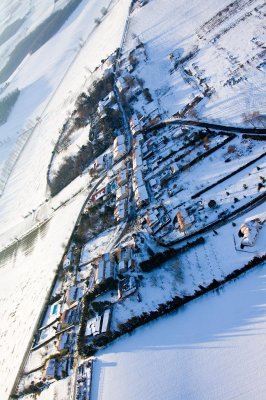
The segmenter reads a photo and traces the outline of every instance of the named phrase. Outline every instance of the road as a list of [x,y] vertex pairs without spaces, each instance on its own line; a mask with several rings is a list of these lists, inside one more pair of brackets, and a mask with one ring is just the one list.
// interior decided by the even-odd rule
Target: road
[[232,132],[242,134],[247,134],[245,133],[254,134],[266,134],[266,128],[254,128],[256,127],[251,128],[235,126],[231,126],[222,124],[215,124],[210,122],[206,122],[193,120],[189,120],[177,118],[172,118],[160,122],[157,124],[147,127],[143,129],[143,133],[145,133],[166,127],[166,126],[173,125],[190,126],[216,130],[220,130],[226,132]]

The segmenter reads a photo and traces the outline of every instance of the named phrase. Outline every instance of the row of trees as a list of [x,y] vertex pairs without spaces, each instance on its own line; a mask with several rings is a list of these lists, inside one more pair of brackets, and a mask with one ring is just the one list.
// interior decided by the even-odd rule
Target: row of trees
[[[118,290],[118,281],[115,279],[110,277],[100,283],[95,285],[94,288],[85,295],[83,301],[83,307],[81,320],[80,324],[80,328],[77,339],[77,346],[79,354],[84,357],[91,356],[95,353],[94,346],[92,345],[87,345],[86,342],[85,334],[87,321],[94,315],[96,304],[95,300],[97,296],[112,290]],[[108,336],[111,331],[106,334]]]
[[206,241],[203,237],[200,237],[195,240],[191,242],[187,242],[187,244],[182,247],[177,249],[171,248],[168,249],[163,252],[153,254],[148,260],[142,261],[139,265],[143,272],[149,272],[158,267],[163,263],[176,256],[190,249],[197,245],[202,244]]
[[[88,131],[88,140],[87,144],[82,146],[74,156],[65,157],[63,162],[52,180],[49,182],[52,196],[54,196],[58,193],[78,176],[100,155],[111,145],[114,139],[114,132],[122,127],[122,121],[119,110],[115,110],[111,108],[106,108],[106,116],[100,119],[97,117],[97,109],[99,101],[105,97],[113,89],[114,79],[114,74],[112,73],[97,81],[93,82],[92,87],[88,93],[82,92],[76,101],[75,108],[68,122],[67,120],[61,130],[60,139],[56,146],[55,151],[59,151],[64,143],[68,144],[70,135],[76,130],[87,125],[89,120],[91,125]],[[101,132],[104,138],[100,139],[98,137]]]

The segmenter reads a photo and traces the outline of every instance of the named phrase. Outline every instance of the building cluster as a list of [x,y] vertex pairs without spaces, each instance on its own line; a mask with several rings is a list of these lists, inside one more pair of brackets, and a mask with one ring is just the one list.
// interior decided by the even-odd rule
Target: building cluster
[[110,278],[114,278],[115,276],[115,265],[114,256],[110,253],[106,253],[102,255],[101,256],[98,261],[97,266],[96,283],[98,284]]
[[125,140],[125,136],[123,135],[119,135],[114,139],[113,146],[113,158],[114,162],[116,162],[120,160],[127,152]]
[[[82,309],[80,301],[84,293],[84,289],[82,285],[70,285],[65,291],[64,295],[58,300],[48,307],[44,320],[45,321],[44,325],[39,328],[36,335],[36,339],[32,348],[32,352],[41,350],[45,345],[48,350],[48,357],[50,354],[50,358],[46,361],[42,376],[44,380],[59,379],[69,375],[69,363],[76,348],[77,331],[76,326],[80,320]],[[66,258],[64,263],[70,258]]]
[[99,101],[97,111],[100,117],[100,118],[104,118],[107,116],[106,111],[109,108],[116,110],[118,110],[118,106],[116,102],[116,98],[114,92],[112,91],[108,93],[108,94],[103,100]]
[[104,334],[110,329],[111,315],[111,309],[109,308],[104,311],[102,315],[98,315],[98,314],[94,317],[88,320],[86,326],[85,337],[93,337],[98,336],[102,334]]
[[125,168],[119,170],[116,177],[116,181],[118,189],[116,193],[116,207],[114,212],[114,216],[117,222],[119,222],[123,221],[127,218],[128,212],[127,213],[128,207],[128,172],[126,168],[125,166]]
[[118,299],[120,300],[131,295],[132,294],[137,290],[137,281],[135,277],[131,275],[126,275],[124,278],[119,281],[118,292]]
[[126,246],[124,247],[118,247],[114,252],[110,252],[102,254],[95,263],[96,271],[95,280],[96,284],[102,283],[109,278],[116,278],[118,274],[122,274],[128,271],[134,271],[135,267],[135,262],[133,254],[133,250],[131,246]]
[[165,234],[165,230],[162,228],[164,228],[170,224],[171,220],[169,215],[167,212],[166,208],[162,205],[158,205],[153,207],[146,213],[143,219],[143,223],[149,233],[153,234],[154,237],[159,238],[163,235]]
[[143,178],[143,173],[145,170],[145,162],[142,158],[142,151],[141,146],[143,139],[143,134],[139,134],[134,136],[133,143],[133,167],[132,186],[136,203],[138,208],[142,208],[144,206],[149,204],[149,198],[145,182]]
[[185,233],[188,229],[192,227],[195,222],[195,216],[191,213],[188,212],[188,210],[182,207],[183,208],[179,208],[176,214],[176,217],[174,221],[175,223],[175,228],[179,230],[181,234],[182,233]]

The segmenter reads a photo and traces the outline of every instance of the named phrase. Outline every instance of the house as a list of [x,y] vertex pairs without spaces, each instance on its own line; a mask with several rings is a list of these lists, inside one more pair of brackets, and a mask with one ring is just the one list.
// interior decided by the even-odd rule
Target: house
[[111,309],[106,309],[104,312],[102,320],[101,333],[105,333],[110,329],[111,315]]
[[135,147],[137,148],[133,151],[133,170],[135,171],[137,168],[141,168],[143,163],[142,159],[142,155],[140,145],[139,147]]
[[138,207],[139,208],[140,208],[148,204],[149,202],[149,198],[145,185],[143,185],[141,186],[136,188],[135,193],[135,197],[136,203]]
[[142,186],[144,184],[142,170],[141,168],[137,168],[134,173],[133,178],[133,182],[135,182],[136,186]]
[[71,262],[69,258],[65,258],[64,262],[63,263],[63,268],[65,269],[69,267]]
[[195,221],[195,217],[193,215],[189,215],[185,209],[182,209],[178,211],[175,218],[176,222],[176,226],[179,231],[183,233],[193,225]]
[[115,266],[114,259],[111,253],[106,253],[102,255],[98,265],[96,283],[98,284],[105,280],[109,278],[113,278],[115,274]]
[[149,181],[149,183],[150,187],[154,189],[157,185],[157,182],[155,178],[151,178]]
[[118,188],[117,192],[116,193],[116,199],[117,201],[122,200],[127,198],[128,194],[128,189],[126,185],[123,186]]
[[55,378],[55,374],[56,360],[54,359],[49,359],[46,363],[44,373],[44,378],[49,379],[47,380],[53,379]]
[[118,297],[119,299],[124,298],[132,294],[136,291],[137,287],[137,282],[135,277],[130,275],[128,275],[123,278],[123,279],[119,281],[118,293]]
[[102,317],[98,315],[97,316],[93,318],[88,321],[86,327],[85,336],[97,336],[100,332],[100,326]]
[[107,117],[106,116],[106,109],[109,108],[118,109],[118,105],[115,103],[116,99],[115,95],[113,91],[111,91],[103,100],[99,101],[97,111],[101,118]]
[[75,286],[71,286],[73,287],[68,288],[66,294],[66,302],[68,306],[71,306],[76,300],[77,287]]
[[66,302],[69,307],[72,305],[82,297],[83,292],[81,287],[73,286],[69,288],[68,288],[66,292]]
[[115,162],[120,160],[126,153],[127,152],[126,150],[126,146],[123,142],[123,144],[118,145],[114,147],[113,148],[113,158]]
[[98,173],[98,171],[102,171],[104,169],[105,165],[106,155],[104,156],[103,155],[99,156],[95,161],[94,164],[94,168]]
[[121,260],[118,264],[118,273],[122,273],[126,272],[128,267],[127,262],[126,260]]
[[116,206],[114,213],[114,215],[115,219],[119,222],[125,220],[125,219],[127,215],[127,200],[125,199],[121,199],[123,200],[117,201]]
[[112,278],[114,277],[114,268],[115,264],[111,261],[107,261],[105,265],[105,279]]
[[62,329],[63,329],[67,328],[75,323],[78,317],[78,309],[76,305],[75,307],[73,307],[64,311],[63,312],[61,315],[59,328]]
[[119,145],[121,145],[125,143],[125,136],[123,135],[119,135],[114,139],[113,146],[116,147]]
[[107,116],[105,110],[105,106],[103,102],[101,100],[98,104],[97,113],[99,114],[100,118],[105,118]]
[[68,332],[64,332],[59,336],[57,346],[58,351],[63,352],[61,351],[68,350],[70,346],[70,333]]
[[160,228],[160,222],[156,214],[157,213],[152,210],[151,209],[144,217],[144,218],[147,224],[150,228],[152,232],[156,233]]
[[177,174],[179,172],[179,168],[176,163],[174,163],[170,165],[170,170],[173,175]]
[[143,122],[138,118],[136,114],[133,114],[131,118],[130,119],[130,123],[129,121],[131,131],[134,136],[141,132],[143,128]]
[[102,100],[102,102],[106,108],[107,107],[110,106],[114,101],[115,103],[116,98],[115,94],[112,90],[111,92],[109,92],[107,96]]
[[105,264],[103,260],[102,259],[98,265],[97,273],[97,277],[96,282],[98,284],[102,282],[104,279],[104,268]]
[[239,232],[239,236],[241,239],[241,245],[242,247],[247,246],[254,246],[258,236],[260,227],[260,220],[256,218],[257,219],[251,220],[241,225]]
[[123,77],[118,77],[116,83],[117,89],[118,87],[119,92],[122,92],[128,89],[128,86],[125,81]]
[[127,183],[128,173],[127,175],[127,170],[124,170],[122,171],[118,174],[116,179],[118,186],[122,186],[126,184]]
[[95,192],[91,198],[91,200],[94,204],[95,203],[102,198],[103,198],[106,193],[106,189],[104,186],[103,188],[99,190],[96,193]]
[[108,331],[110,327],[111,315],[111,311],[110,309],[106,309],[103,314],[102,316],[98,315],[88,321],[86,327],[85,336],[89,336],[87,337],[94,336],[92,337],[97,336]]
[[126,154],[126,150],[125,139],[124,135],[119,135],[114,139],[113,146],[113,155],[114,161],[118,161],[121,158]]

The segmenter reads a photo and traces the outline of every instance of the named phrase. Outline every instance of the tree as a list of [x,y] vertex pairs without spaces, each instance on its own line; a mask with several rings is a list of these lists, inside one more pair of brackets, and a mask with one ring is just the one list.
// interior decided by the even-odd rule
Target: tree
[[208,203],[209,208],[210,208],[214,209],[217,205],[216,201],[214,200],[210,200]]

